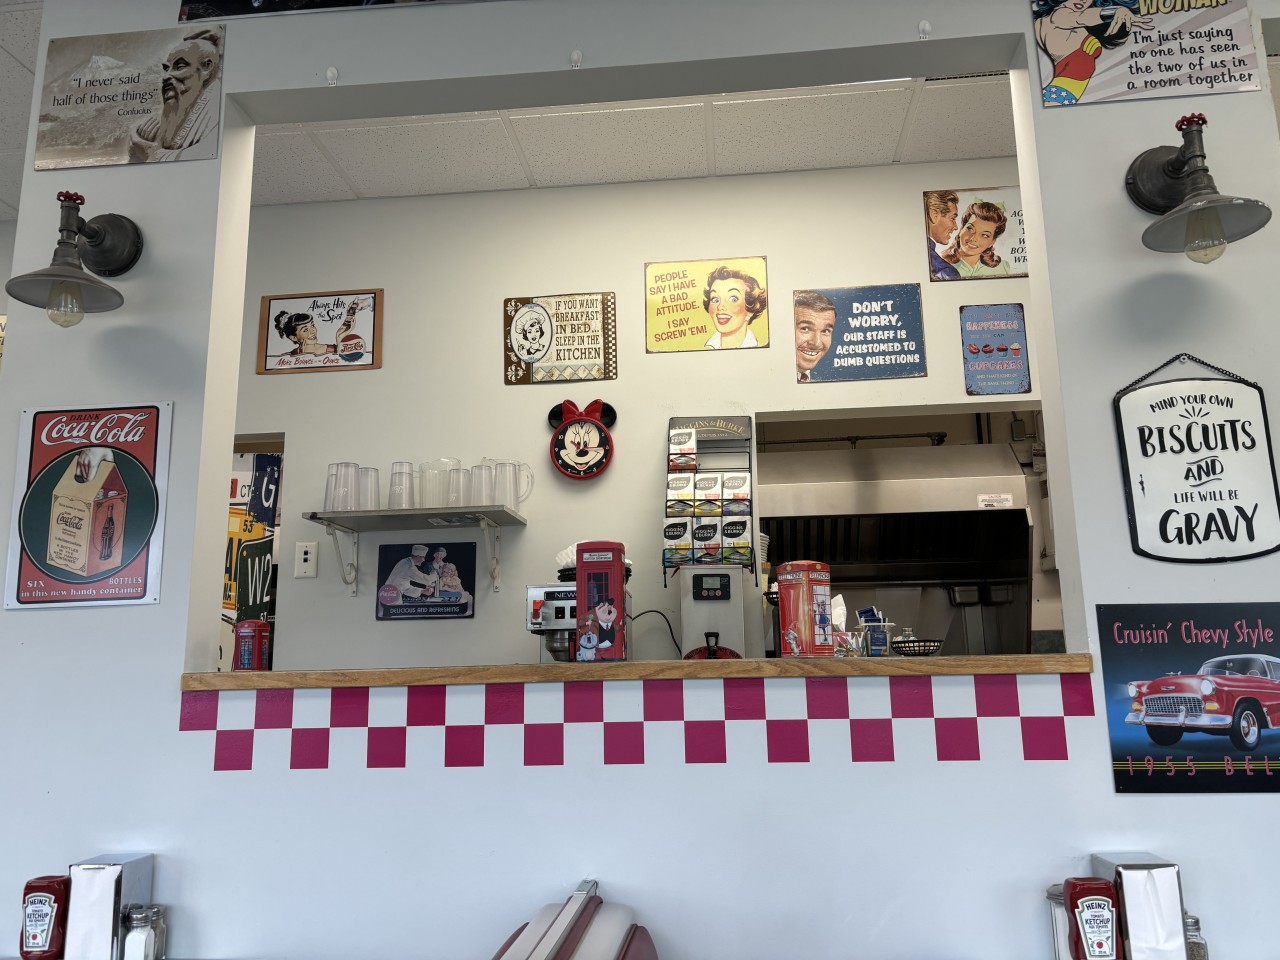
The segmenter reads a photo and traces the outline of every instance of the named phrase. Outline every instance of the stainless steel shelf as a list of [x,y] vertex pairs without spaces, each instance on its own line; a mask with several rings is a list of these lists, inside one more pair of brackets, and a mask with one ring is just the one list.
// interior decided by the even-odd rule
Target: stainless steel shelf
[[[359,537],[361,533],[380,533],[402,531],[426,531],[435,532],[472,527],[480,527],[493,589],[496,593],[500,588],[501,577],[500,554],[502,527],[523,527],[528,524],[523,516],[501,505],[486,505],[461,508],[436,508],[351,511],[303,512],[302,518],[323,525],[333,541],[342,581],[351,588],[350,595],[356,597],[359,561]],[[337,539],[338,529],[351,536],[350,563],[344,560]]]
[[301,515],[307,520],[353,533],[390,532],[415,529],[441,529],[453,527],[498,526],[526,526],[527,522],[523,516],[501,505],[459,508],[434,508],[352,511],[305,512]]

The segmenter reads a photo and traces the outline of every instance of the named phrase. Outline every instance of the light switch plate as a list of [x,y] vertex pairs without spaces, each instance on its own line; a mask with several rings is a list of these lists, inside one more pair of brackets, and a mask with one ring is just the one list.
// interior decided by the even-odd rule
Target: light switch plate
[[298,540],[295,544],[295,555],[294,578],[317,578],[318,554],[318,543],[313,541],[306,542]]

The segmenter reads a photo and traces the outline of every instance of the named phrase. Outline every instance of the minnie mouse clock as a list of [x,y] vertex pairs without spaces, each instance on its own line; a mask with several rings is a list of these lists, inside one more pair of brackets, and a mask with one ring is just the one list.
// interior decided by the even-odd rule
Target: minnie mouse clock
[[607,428],[616,422],[616,412],[612,406],[597,399],[580,410],[570,399],[552,408],[548,415],[548,421],[554,430],[549,449],[553,465],[563,476],[576,480],[590,480],[603,473],[611,461],[613,453],[613,441]]

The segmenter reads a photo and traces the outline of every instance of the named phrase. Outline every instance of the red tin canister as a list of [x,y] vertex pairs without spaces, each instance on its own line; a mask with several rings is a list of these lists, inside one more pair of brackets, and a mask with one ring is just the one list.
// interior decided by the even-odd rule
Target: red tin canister
[[576,549],[576,583],[577,627],[573,643],[573,657],[579,662],[626,660],[625,584],[626,574],[623,543],[611,541],[584,541],[578,543]]
[[777,575],[779,606],[780,652],[781,656],[832,656],[835,650],[830,605],[830,574],[828,565],[817,561],[795,561],[778,564]]
[[269,670],[271,663],[271,626],[267,621],[250,619],[238,621],[234,626],[235,646],[232,666],[232,670]]

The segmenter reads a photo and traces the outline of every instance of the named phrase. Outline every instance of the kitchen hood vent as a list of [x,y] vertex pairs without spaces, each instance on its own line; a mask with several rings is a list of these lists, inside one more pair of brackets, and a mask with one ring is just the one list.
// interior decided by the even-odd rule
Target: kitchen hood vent
[[1030,575],[1030,522],[1026,477],[1008,445],[967,445],[851,450],[764,452],[759,458],[756,498],[761,532],[769,537],[768,559],[773,565],[798,559],[829,563],[833,583],[964,583],[1027,582]]
[[976,511],[1014,508],[1021,511],[1028,507],[1027,480],[1017,459],[1008,445],[972,445],[813,451],[763,451],[758,458],[755,511],[762,517],[798,517]]
[[1025,510],[994,510],[853,516],[761,517],[761,532],[769,537],[769,561],[774,564],[797,560],[819,561],[829,565],[833,583],[981,583],[1025,581],[1029,575],[1028,526]]

